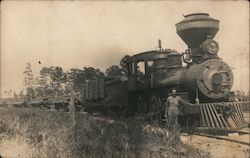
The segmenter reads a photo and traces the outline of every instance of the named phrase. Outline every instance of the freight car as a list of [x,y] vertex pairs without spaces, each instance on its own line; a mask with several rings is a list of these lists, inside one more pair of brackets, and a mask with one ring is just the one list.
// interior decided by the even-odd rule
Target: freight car
[[140,53],[130,57],[124,62],[127,68],[127,75],[125,79],[118,76],[111,78],[97,78],[91,81],[86,81],[84,90],[85,94],[85,107],[86,111],[112,111],[130,114],[144,114],[148,117],[156,119],[162,119],[163,113],[165,108],[164,103],[172,88],[177,89],[178,95],[187,101],[193,103],[195,106],[184,106],[181,108],[180,123],[187,126],[193,126],[200,129],[232,130],[244,127],[246,124],[243,117],[240,101],[236,103],[234,93],[231,89],[233,84],[233,74],[231,68],[218,56],[219,44],[213,39],[219,29],[219,21],[204,13],[197,13],[184,16],[184,20],[176,24],[177,33],[189,48],[184,53],[180,53],[174,50],[166,49],[161,49],[161,43],[159,40],[159,49]]

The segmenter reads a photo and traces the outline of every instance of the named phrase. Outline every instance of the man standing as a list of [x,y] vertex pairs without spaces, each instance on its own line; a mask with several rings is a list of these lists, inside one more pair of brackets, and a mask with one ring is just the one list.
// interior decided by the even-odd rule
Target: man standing
[[165,116],[168,121],[168,128],[169,132],[173,133],[173,130],[176,130],[178,123],[179,110],[180,104],[187,105],[194,105],[192,104],[191,104],[182,99],[181,97],[176,95],[176,91],[177,90],[173,89],[171,94],[172,95],[167,98],[165,113]]

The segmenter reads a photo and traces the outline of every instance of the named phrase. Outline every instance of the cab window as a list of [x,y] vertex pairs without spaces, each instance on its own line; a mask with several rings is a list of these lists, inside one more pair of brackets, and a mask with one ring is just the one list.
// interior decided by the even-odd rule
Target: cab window
[[143,61],[141,61],[137,63],[137,73],[143,73],[141,74],[145,75],[145,62]]

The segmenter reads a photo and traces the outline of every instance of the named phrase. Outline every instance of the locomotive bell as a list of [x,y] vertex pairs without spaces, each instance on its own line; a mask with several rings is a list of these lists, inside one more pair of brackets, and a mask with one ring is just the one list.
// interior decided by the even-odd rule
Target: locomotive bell
[[180,22],[176,24],[177,33],[188,46],[190,48],[198,48],[200,44],[204,41],[209,37],[212,39],[215,36],[219,29],[219,20],[209,17],[209,14],[203,13],[194,13],[196,14],[191,14],[184,16],[186,18]]

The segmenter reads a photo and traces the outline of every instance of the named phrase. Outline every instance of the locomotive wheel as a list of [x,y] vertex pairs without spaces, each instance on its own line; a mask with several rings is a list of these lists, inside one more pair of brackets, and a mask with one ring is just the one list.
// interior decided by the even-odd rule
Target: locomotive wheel
[[144,97],[143,96],[139,96],[137,100],[137,104],[136,102],[137,106],[137,112],[140,113],[146,113],[147,111],[147,103]]
[[154,112],[155,113],[156,112],[160,112],[161,106],[161,102],[160,97],[156,94],[152,94],[154,95],[151,95],[149,102],[149,110],[150,112]]
[[149,100],[149,113],[151,116],[151,120],[156,121],[159,123],[161,122],[161,102],[160,98],[158,94],[152,94]]

